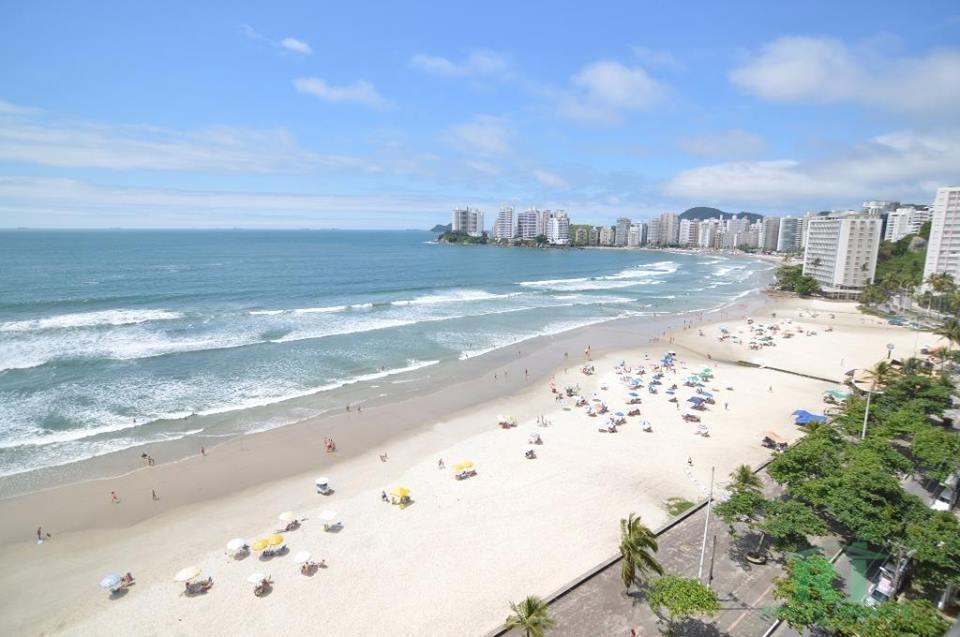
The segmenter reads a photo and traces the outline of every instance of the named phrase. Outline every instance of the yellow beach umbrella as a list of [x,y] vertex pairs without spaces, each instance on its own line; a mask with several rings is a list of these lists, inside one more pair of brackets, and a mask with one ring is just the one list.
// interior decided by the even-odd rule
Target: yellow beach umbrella
[[266,549],[269,544],[267,539],[260,539],[253,543],[250,547],[255,551],[262,551]]
[[391,493],[391,495],[402,498],[408,496],[410,493],[410,489],[403,487],[395,487]]
[[462,464],[463,468],[468,470],[473,468],[473,462],[471,461],[464,461]]
[[462,472],[465,468],[465,465],[461,463],[457,464],[453,464],[453,470],[458,473]]
[[284,540],[283,536],[280,534],[273,534],[269,536],[268,541],[269,545],[274,546],[278,545],[283,544]]

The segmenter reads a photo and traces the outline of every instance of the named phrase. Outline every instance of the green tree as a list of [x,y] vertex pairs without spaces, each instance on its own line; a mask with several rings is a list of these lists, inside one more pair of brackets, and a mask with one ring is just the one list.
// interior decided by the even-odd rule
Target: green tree
[[548,239],[545,235],[541,234],[536,236],[534,240],[536,244],[536,245],[541,246],[545,245],[548,241]]
[[960,435],[928,424],[924,422],[920,422],[911,441],[911,451],[917,468],[923,472],[928,478],[941,482],[945,481],[949,476],[960,469]]
[[657,579],[652,585],[648,595],[647,600],[652,610],[662,619],[666,619],[668,623],[668,634],[675,634],[678,623],[689,618],[700,615],[711,617],[719,610],[719,603],[716,593],[696,579],[672,575],[668,575]]
[[762,487],[762,481],[749,465],[744,464],[737,467],[730,475],[731,483],[729,488],[733,491],[737,491],[747,489],[760,490]]
[[653,556],[658,550],[656,534],[643,524],[640,517],[632,513],[627,518],[620,520],[620,545],[622,582],[627,589],[635,582],[638,576],[652,572],[662,575],[664,571],[662,567]]
[[833,624],[833,619],[844,601],[844,594],[834,585],[837,576],[832,564],[820,555],[791,559],[786,566],[787,576],[775,579],[774,596],[783,602],[778,611],[778,617],[795,629],[804,629],[817,626],[827,628]]
[[768,468],[768,474],[779,483],[791,488],[801,486],[808,481],[832,475],[838,471],[843,451],[847,443],[843,442],[834,430],[826,427],[811,432],[798,443],[789,448],[772,462]]
[[960,584],[960,522],[953,514],[943,511],[932,511],[925,507],[916,509],[914,518],[906,527],[905,545],[911,552],[915,566],[914,576],[917,581],[930,584],[941,589],[950,584],[956,585]]
[[871,609],[862,607],[855,614],[856,618],[853,622],[838,620],[835,632],[842,637],[926,637],[941,637],[950,625],[942,618],[935,607],[928,600],[910,600],[902,603],[888,602]]
[[549,617],[547,603],[539,597],[533,596],[528,596],[518,604],[511,602],[510,606],[512,613],[505,622],[506,627],[511,629],[516,628],[524,630],[526,637],[543,637],[546,631],[555,626],[555,621]]
[[948,340],[948,350],[952,349],[953,345],[960,343],[960,321],[951,317],[946,320],[934,333]]
[[[797,499],[788,500],[768,500],[763,508],[763,519],[757,526],[761,533],[774,539],[777,549],[787,551],[794,551],[809,545],[808,537],[825,535],[828,531],[827,526],[812,508]],[[763,538],[762,536],[757,548],[758,552],[762,550]]]

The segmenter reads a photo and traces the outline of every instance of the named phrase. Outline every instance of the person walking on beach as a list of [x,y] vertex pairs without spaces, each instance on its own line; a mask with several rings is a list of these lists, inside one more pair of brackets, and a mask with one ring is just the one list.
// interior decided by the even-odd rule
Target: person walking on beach
[[385,491],[382,491],[381,496],[382,501],[385,502],[389,502],[389,499]]
[[688,466],[692,467],[693,465],[692,457],[688,456],[688,458],[687,462]]
[[154,501],[158,501],[159,499],[159,498],[155,490],[152,489],[152,500]]
[[205,457],[206,453],[205,452],[205,447],[201,446],[201,456]]
[[525,377],[528,378],[529,374],[528,375],[528,371],[525,367],[524,373],[525,371]]
[[441,457],[438,461],[438,469],[443,470],[445,467],[444,461]]
[[115,491],[111,491],[111,500],[113,504],[119,504],[120,500],[116,492]]

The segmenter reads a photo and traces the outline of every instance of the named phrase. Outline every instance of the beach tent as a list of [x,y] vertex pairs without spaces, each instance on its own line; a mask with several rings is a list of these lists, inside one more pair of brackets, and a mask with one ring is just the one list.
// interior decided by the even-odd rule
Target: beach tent
[[805,410],[795,410],[792,414],[795,418],[795,424],[803,426],[812,422],[819,423],[823,423],[827,422],[827,417],[823,415],[814,414]]

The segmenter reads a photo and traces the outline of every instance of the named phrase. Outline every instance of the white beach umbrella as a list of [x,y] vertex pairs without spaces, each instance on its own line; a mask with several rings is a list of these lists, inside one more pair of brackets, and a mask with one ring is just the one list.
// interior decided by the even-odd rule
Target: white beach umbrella
[[323,476],[324,477],[319,477],[315,478],[315,484],[320,485],[325,485],[329,483],[329,481],[327,477]]
[[234,538],[227,543],[226,547],[229,552],[234,553],[238,552],[242,549],[246,542],[241,538]]
[[303,564],[311,560],[311,553],[307,551],[301,551],[296,554],[293,558],[295,563],[299,564]]
[[122,580],[120,576],[116,574],[110,574],[101,579],[100,584],[99,582],[100,587],[107,590],[111,590],[118,587]]
[[329,510],[325,510],[320,513],[320,519],[326,522],[331,522],[335,521],[337,517],[337,513],[333,511]]
[[201,574],[201,568],[195,565],[191,565],[181,570],[175,575],[174,580],[180,582],[185,582],[193,579],[197,577]]
[[296,514],[291,511],[286,511],[279,514],[278,519],[283,522],[292,522],[298,519]]
[[256,572],[249,575],[246,579],[246,581],[253,584],[259,584],[266,576],[262,573]]

